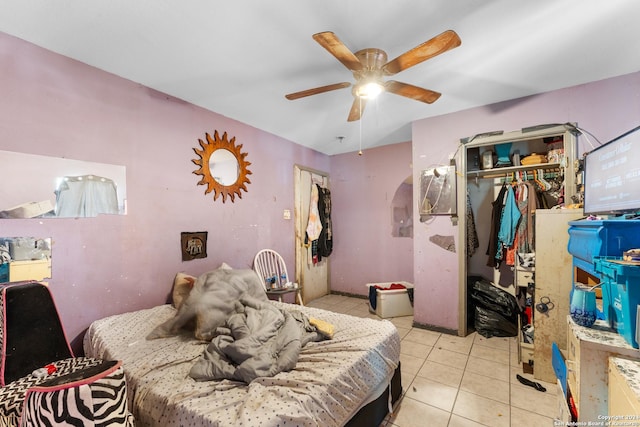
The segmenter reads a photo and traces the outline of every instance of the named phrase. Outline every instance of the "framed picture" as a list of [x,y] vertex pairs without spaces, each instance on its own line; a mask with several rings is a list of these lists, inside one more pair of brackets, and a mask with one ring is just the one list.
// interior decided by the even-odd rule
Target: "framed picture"
[[455,166],[441,166],[429,169],[423,170],[420,176],[420,191],[419,212],[421,216],[438,215],[457,215],[456,190],[456,179]]
[[181,239],[182,261],[187,261],[200,258],[207,258],[207,232],[181,232]]

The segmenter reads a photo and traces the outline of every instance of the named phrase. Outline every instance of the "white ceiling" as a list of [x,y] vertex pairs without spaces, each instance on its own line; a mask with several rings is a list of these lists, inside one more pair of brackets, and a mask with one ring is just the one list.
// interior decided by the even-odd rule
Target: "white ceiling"
[[[640,70],[640,1],[634,0],[249,0],[234,1],[208,0],[0,0],[0,30],[35,44],[327,154],[342,153],[411,139],[411,121],[633,72]],[[360,122],[346,122],[353,98],[349,88],[291,101],[284,99],[285,94],[338,82],[353,81],[351,72],[311,38],[314,33],[332,30],[353,52],[373,46],[387,51],[389,60],[448,29],[454,29],[463,41],[461,46],[395,75],[393,79],[441,92],[443,97],[431,105],[387,93],[368,105]]]

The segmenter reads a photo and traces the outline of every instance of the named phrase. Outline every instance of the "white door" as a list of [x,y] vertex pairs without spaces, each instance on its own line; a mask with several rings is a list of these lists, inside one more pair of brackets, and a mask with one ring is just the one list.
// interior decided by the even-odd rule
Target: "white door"
[[329,177],[327,173],[304,168],[296,165],[294,169],[295,212],[296,276],[296,281],[301,287],[304,304],[325,295],[330,292],[329,277],[329,257],[323,258],[319,263],[313,264],[310,244],[305,244],[305,237],[308,221],[312,186],[317,182],[324,188],[329,188]]

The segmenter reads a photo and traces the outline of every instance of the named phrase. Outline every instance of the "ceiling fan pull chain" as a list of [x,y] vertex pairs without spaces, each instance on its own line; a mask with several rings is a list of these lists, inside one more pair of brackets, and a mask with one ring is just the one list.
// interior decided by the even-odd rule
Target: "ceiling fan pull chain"
[[[361,156],[362,154],[362,119],[360,120],[359,121],[360,134],[359,143],[359,150],[358,155]],[[360,111],[362,111],[362,98],[360,97],[358,97],[360,105]]]

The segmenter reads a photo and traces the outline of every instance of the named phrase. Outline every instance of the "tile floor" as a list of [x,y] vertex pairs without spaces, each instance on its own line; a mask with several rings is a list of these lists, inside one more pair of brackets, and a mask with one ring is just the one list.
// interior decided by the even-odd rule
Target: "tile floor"
[[[387,319],[396,325],[401,337],[401,368],[403,388],[403,396],[393,412],[380,427],[472,427],[476,426],[505,427],[513,426],[526,427],[553,426],[557,410],[556,385],[539,381],[548,391],[542,392],[520,384],[516,378],[517,373],[533,381],[533,375],[523,374],[522,365],[518,362],[516,338],[485,338],[475,332],[467,337],[460,337],[412,327],[412,316]],[[376,315],[369,312],[367,299],[357,298],[331,294],[310,302],[308,306],[359,316],[380,319]]]

